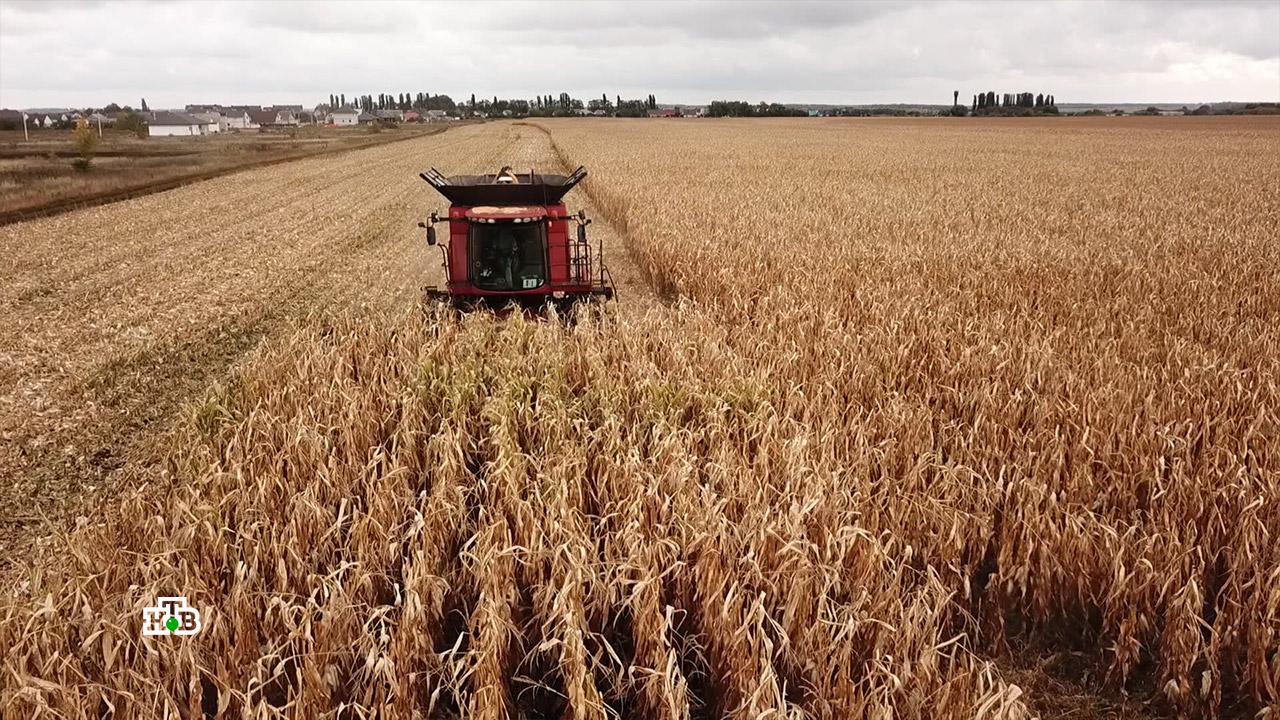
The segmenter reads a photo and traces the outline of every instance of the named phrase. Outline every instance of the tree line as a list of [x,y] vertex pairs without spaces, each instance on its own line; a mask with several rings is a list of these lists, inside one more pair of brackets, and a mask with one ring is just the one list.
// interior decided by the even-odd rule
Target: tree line
[[476,116],[507,115],[515,117],[577,115],[587,112],[623,117],[641,117],[657,107],[656,95],[650,94],[641,99],[624,99],[617,94],[612,102],[607,94],[585,102],[566,93],[539,95],[533,99],[477,98],[473,92],[468,100],[456,102],[447,94],[413,93],[385,93],[352,95],[350,102],[344,93],[329,94],[329,108],[352,107],[368,113],[377,110],[423,111],[441,110],[447,113]]
[[1029,114],[1025,111],[1057,114],[1056,100],[1052,94],[1024,92],[1014,93],[1005,93],[998,96],[993,90],[973,95],[971,107],[971,112],[975,114]]
[[447,95],[432,95],[426,92],[410,93],[380,93],[376,96],[369,94],[353,95],[350,104],[345,94],[330,94],[328,104],[331,109],[350,107],[369,112],[376,110],[393,110],[410,111],[443,110],[449,112],[455,111],[456,103]]
[[788,107],[778,103],[761,102],[755,105],[742,101],[715,100],[710,103],[707,110],[707,115],[711,117],[784,117],[807,116],[808,112],[804,109]]

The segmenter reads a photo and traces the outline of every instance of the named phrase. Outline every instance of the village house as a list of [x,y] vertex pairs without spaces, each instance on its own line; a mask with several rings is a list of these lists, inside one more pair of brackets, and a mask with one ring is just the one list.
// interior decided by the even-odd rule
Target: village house
[[223,130],[240,129],[249,129],[252,121],[247,111],[242,108],[224,108],[220,114],[222,121]]
[[221,132],[225,129],[222,124],[222,117],[220,113],[216,112],[200,112],[196,113],[190,113],[190,116],[202,121],[203,125],[202,130],[202,134],[209,134]]
[[61,126],[66,127],[71,121],[71,110],[64,110],[39,109],[27,111],[28,117],[28,126],[32,128],[51,128]]
[[276,105],[264,107],[265,110],[276,112],[276,121],[272,124],[277,125],[297,125],[301,124],[301,117],[305,112],[303,106],[299,105]]
[[199,118],[183,113],[164,111],[158,111],[151,114],[148,124],[148,129],[150,137],[187,136],[196,136],[206,134],[208,126],[207,122]]
[[328,124],[341,127],[344,126],[352,126],[358,124],[360,117],[360,113],[354,109],[348,108],[341,108],[330,113],[327,118]]
[[298,121],[294,116],[292,111],[286,110],[264,109],[255,109],[251,108],[246,111],[252,120],[252,127],[275,127],[282,126],[297,125]]
[[433,110],[426,110],[426,118],[428,122],[441,122],[450,120],[444,110],[433,109]]

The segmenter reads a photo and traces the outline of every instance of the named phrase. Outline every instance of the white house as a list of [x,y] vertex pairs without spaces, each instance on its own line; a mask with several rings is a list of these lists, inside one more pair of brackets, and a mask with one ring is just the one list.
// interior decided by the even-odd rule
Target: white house
[[53,127],[61,122],[66,122],[70,119],[67,114],[58,112],[37,111],[29,113],[29,122],[33,122],[33,126],[39,126],[47,128]]
[[155,137],[178,136],[197,136],[205,134],[208,124],[199,118],[181,113],[162,111],[153,113],[148,126],[150,136]]
[[190,116],[203,122],[202,134],[220,133],[223,129],[222,124],[222,118],[219,112],[205,112],[203,113],[191,113]]
[[427,110],[425,116],[428,122],[440,122],[447,121],[449,118],[444,110],[432,109],[434,110]]
[[225,130],[236,129],[248,129],[252,122],[250,117],[244,109],[229,109],[222,109],[221,115]]
[[341,108],[330,113],[328,117],[328,123],[337,126],[353,126],[358,124],[360,116],[359,111],[349,108]]
[[299,124],[292,110],[271,108],[262,108],[258,109],[250,108],[246,110],[250,118],[249,128],[294,125]]

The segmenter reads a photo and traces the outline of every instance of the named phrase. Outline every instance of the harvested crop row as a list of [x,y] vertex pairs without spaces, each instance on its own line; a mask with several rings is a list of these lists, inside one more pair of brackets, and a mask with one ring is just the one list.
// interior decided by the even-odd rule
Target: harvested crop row
[[52,218],[0,228],[0,478],[0,507],[8,511],[0,530],[0,545],[20,547],[51,518],[54,526],[95,486],[100,490],[137,464],[146,480],[155,476],[138,460],[155,456],[155,442],[182,401],[197,395],[275,326],[317,308],[358,304],[387,307],[414,303],[419,287],[437,274],[439,258],[424,247],[414,225],[430,192],[415,174],[427,160],[480,172],[501,159],[543,149],[509,129],[472,126],[411,142],[246,172],[168,192]]

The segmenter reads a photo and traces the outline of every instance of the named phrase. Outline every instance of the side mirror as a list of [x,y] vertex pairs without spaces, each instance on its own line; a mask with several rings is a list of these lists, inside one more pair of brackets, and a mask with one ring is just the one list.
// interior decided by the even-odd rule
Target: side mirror
[[426,226],[427,234],[427,244],[434,247],[437,243],[437,239],[436,232],[435,228],[431,226]]
[[577,236],[578,242],[583,244],[587,243],[586,226],[581,224],[577,226]]

